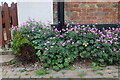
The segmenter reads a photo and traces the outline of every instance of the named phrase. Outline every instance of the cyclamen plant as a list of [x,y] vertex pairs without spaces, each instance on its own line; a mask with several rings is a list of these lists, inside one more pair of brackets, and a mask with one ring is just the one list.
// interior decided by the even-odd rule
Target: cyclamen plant
[[[29,37],[29,40],[33,46],[34,46],[37,51],[36,55],[37,54],[40,60],[40,61],[44,62],[44,67],[51,67],[55,70],[57,71],[69,65],[78,58],[87,58],[92,60],[96,62],[96,64],[100,65],[119,64],[120,64],[119,61],[120,62],[118,57],[120,56],[119,51],[120,53],[120,27],[116,28],[103,29],[101,30],[97,29],[93,24],[93,28],[88,25],[87,26],[83,25],[72,25],[68,24],[66,25],[66,29],[59,30],[53,26],[54,27],[44,25],[40,22],[41,23],[34,21],[29,21],[16,28],[13,27],[14,32],[21,32],[23,36],[25,36]],[[61,33],[62,31],[62,35]]]

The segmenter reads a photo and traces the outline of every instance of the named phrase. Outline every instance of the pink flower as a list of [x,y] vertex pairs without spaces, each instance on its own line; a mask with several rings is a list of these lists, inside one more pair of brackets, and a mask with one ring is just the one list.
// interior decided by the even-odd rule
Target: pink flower
[[75,31],[75,33],[79,33],[79,31]]
[[116,51],[116,49],[113,49],[113,51]]
[[41,31],[40,29],[39,32]]
[[53,43],[51,44],[54,45],[55,45],[56,42],[55,42]]
[[107,43],[107,40],[106,39],[102,40],[106,43]]
[[51,36],[50,39],[53,39]]
[[49,46],[52,48],[53,48],[53,46]]
[[78,40],[77,43],[80,43]]
[[66,42],[65,42],[61,45],[64,46],[65,46]]
[[47,48],[45,48],[45,50],[50,50]]
[[45,26],[42,28],[45,29],[47,27]]
[[67,24],[67,26],[65,27],[67,27],[71,24]]
[[70,42],[70,40],[67,40],[67,42]]
[[65,36],[67,35],[65,34],[64,34]]
[[55,26],[52,27],[55,28]]
[[67,31],[71,31],[73,30],[69,30]]
[[68,28],[65,29],[68,30]]
[[64,42],[60,41],[61,44]]
[[114,44],[119,44],[119,42],[114,42]]
[[37,27],[32,27],[32,31],[35,31],[33,30]]
[[62,31],[65,31],[65,29],[62,29]]
[[58,36],[57,34],[56,36]]
[[63,37],[63,35],[60,35],[60,37]]
[[101,41],[97,39],[96,41]]
[[118,38],[113,38],[114,40],[118,40]]
[[45,42],[48,43],[50,43],[50,41]]
[[71,43],[74,44],[74,42]]
[[101,47],[97,47],[95,48],[99,48]]
[[44,45],[47,45],[47,43],[44,43]]
[[55,31],[58,31],[56,27]]
[[86,29],[87,28],[83,28],[84,32]]

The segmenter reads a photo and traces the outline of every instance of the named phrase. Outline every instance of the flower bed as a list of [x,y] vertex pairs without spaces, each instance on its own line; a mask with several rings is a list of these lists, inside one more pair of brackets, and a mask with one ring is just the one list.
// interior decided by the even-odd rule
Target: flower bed
[[68,66],[78,58],[82,58],[83,59],[87,58],[92,60],[93,61],[93,65],[103,65],[120,64],[119,58],[120,56],[120,29],[119,25],[118,28],[109,28],[109,30],[103,28],[100,32],[93,24],[93,28],[89,27],[89,25],[85,26],[83,25],[73,26],[69,24],[67,24],[66,29],[62,29],[61,31],[58,31],[57,28],[45,25],[40,22],[30,20],[25,23],[24,22],[21,26],[15,27],[12,28],[13,32],[13,37],[12,46],[15,55],[19,55],[21,54],[20,49],[22,47],[26,44],[30,44],[31,45],[35,48],[36,52],[36,54],[41,62],[45,63],[44,64],[43,66],[46,68],[52,67],[54,71],[59,71],[60,69]]

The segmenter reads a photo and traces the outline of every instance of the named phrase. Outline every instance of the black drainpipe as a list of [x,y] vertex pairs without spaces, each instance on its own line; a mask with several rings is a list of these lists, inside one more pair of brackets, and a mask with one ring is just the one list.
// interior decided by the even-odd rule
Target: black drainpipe
[[65,28],[64,23],[64,0],[58,0],[58,30],[60,30],[64,28]]

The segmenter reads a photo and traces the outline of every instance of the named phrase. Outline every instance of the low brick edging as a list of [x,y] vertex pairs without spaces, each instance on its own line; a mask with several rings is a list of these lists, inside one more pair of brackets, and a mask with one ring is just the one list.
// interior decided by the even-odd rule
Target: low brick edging
[[[120,16],[119,18],[120,12],[120,4],[117,2],[107,2],[109,3],[105,2],[65,2],[65,9],[64,7],[65,13],[65,20],[70,22],[70,23],[74,22],[75,23],[82,23],[86,24],[97,23],[118,23],[120,20]],[[54,2],[54,23],[57,23],[57,2]]]

